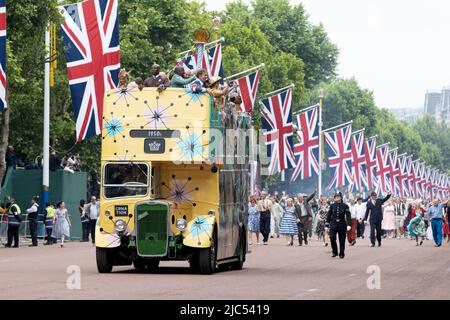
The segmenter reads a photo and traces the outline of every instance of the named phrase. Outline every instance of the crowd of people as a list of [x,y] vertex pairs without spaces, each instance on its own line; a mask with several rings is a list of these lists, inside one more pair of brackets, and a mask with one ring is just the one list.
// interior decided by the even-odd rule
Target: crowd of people
[[[8,198],[2,203],[0,203],[0,218],[5,216],[7,223],[7,242],[4,246],[7,248],[19,248],[19,231],[22,223],[28,223],[29,231],[31,239],[30,247],[38,247],[38,225],[41,219],[45,229],[45,241],[44,245],[51,245],[56,244],[60,239],[60,247],[64,249],[64,243],[66,239],[70,238],[70,230],[72,226],[71,218],[64,201],[56,203],[46,202],[44,213],[40,218],[39,211],[39,196],[33,196],[31,200],[31,205],[26,211],[25,218],[20,208],[13,198]],[[88,242],[90,235],[93,246],[95,243],[95,229],[96,223],[100,210],[100,205],[95,196],[91,196],[91,202],[87,203],[85,200],[81,200],[78,209],[82,225],[82,237],[81,242]]]
[[[262,244],[267,245],[270,238],[284,236],[288,246],[294,246],[294,239],[298,240],[298,246],[308,245],[314,233],[319,241],[323,241],[325,247],[331,244],[333,257],[345,258],[345,242],[354,247],[358,239],[369,238],[371,247],[380,246],[383,238],[409,238],[416,241],[416,246],[421,246],[425,239],[433,239],[436,247],[440,247],[445,239],[450,242],[449,218],[450,210],[450,200],[444,202],[436,198],[432,201],[424,200],[412,200],[404,198],[394,197],[389,194],[383,198],[378,198],[377,193],[373,192],[366,198],[349,194],[344,195],[337,193],[333,196],[316,198],[316,192],[310,195],[301,193],[296,196],[291,196],[282,191],[281,195],[276,191],[272,196],[263,190],[258,200],[256,196],[250,196],[248,207],[248,241],[249,245],[257,244],[261,244],[260,235],[262,236]],[[339,239],[339,248],[337,243]]]

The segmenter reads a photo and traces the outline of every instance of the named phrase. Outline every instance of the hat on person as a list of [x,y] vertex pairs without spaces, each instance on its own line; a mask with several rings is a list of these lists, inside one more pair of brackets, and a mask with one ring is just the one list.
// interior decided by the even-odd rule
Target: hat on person
[[341,192],[337,192],[334,196],[335,198],[338,197],[343,198],[343,197]]
[[220,77],[211,77],[209,81],[209,86],[211,87],[213,86],[223,78]]

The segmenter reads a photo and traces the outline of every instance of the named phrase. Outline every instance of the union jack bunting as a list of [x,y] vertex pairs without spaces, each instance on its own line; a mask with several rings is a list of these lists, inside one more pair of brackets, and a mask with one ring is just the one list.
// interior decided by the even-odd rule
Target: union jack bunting
[[412,162],[412,186],[413,196],[415,199],[419,199],[421,195],[421,190],[420,185],[421,179],[420,174],[421,176],[421,165],[419,161],[420,160],[416,160]]
[[375,136],[366,140],[364,144],[365,168],[366,166],[366,181],[365,181],[368,192],[369,191],[376,189],[377,184],[376,171],[377,164],[376,159],[376,143],[377,137]]
[[[223,78],[222,55],[222,51],[220,42],[217,45],[205,50],[201,61],[201,68],[207,71],[209,77],[219,77]],[[178,62],[186,68],[193,70],[197,70],[198,61],[199,57],[198,57],[197,53],[192,53],[190,52],[185,55],[184,61]]]
[[103,102],[105,91],[116,88],[118,81],[118,75],[120,67],[120,59],[118,13],[118,0],[87,0],[83,2],[60,7],[64,18],[64,22],[61,27],[64,43],[67,50],[65,54],[67,64],[69,83],[72,95],[72,100],[76,123],[77,140],[80,141],[102,133]]
[[297,164],[291,178],[291,182],[295,182],[300,175],[301,181],[312,177],[313,173],[319,174],[319,139],[318,116],[318,106],[315,106],[297,115],[298,131],[297,133],[298,143],[294,145],[294,153],[297,158]]
[[261,70],[259,70],[238,80],[237,81],[242,101],[241,106],[241,111],[243,112],[252,113],[255,102],[261,74]]
[[430,200],[439,196],[439,191],[438,187],[439,181],[439,171],[436,169],[432,169],[430,179],[429,186]]
[[331,169],[335,169],[333,177],[327,188],[329,191],[333,186],[337,189],[347,184],[352,184],[352,179],[351,164],[352,158],[351,145],[352,125],[350,124],[331,132],[325,132],[325,140],[327,144],[327,153],[329,157],[329,166]]
[[377,147],[376,153],[377,165],[377,193],[387,193],[390,184],[389,175],[390,170],[389,157],[389,146],[390,145],[387,144]]
[[352,149],[352,182],[349,188],[352,193],[355,187],[357,191],[362,191],[364,186],[367,186],[367,178],[365,172],[366,156],[365,158],[364,147],[365,142],[364,137],[364,129],[362,131],[352,134],[351,151]]
[[261,100],[262,126],[264,133],[265,141],[270,159],[269,170],[270,175],[274,174],[296,166],[294,153],[293,150],[293,127],[291,110],[292,94],[292,89],[290,89],[271,97]]
[[6,9],[5,0],[0,0],[0,111],[8,107],[7,102],[6,67]]
[[426,188],[425,190],[426,184],[426,167],[425,162],[421,162],[423,163],[419,163],[418,170],[419,175],[418,175],[420,179],[419,178],[418,189],[418,193],[420,198],[424,198],[426,195]]
[[400,194],[399,189],[400,189],[399,184],[398,178],[400,174],[400,169],[398,165],[398,148],[397,148],[390,150],[389,155],[389,189],[394,196],[398,196]]
[[400,173],[398,178],[399,188],[399,196],[404,197],[408,197],[410,196],[409,183],[408,176],[409,178],[409,170],[408,166],[412,157],[411,156],[407,156],[407,154],[403,154],[398,156],[398,166],[400,170]]

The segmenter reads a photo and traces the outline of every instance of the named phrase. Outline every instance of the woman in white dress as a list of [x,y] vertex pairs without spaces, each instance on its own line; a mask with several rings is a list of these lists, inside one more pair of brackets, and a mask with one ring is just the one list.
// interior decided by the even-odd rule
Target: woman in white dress
[[395,236],[396,224],[395,211],[395,207],[393,201],[389,201],[388,203],[383,206],[383,214],[382,229],[387,231],[389,238],[393,238]]
[[55,217],[54,227],[52,233],[52,237],[56,239],[60,238],[61,240],[61,248],[65,247],[64,246],[64,243],[65,237],[69,238],[70,236],[70,228],[71,226],[70,221],[68,215],[68,211],[65,207],[65,203],[63,202],[58,202]]

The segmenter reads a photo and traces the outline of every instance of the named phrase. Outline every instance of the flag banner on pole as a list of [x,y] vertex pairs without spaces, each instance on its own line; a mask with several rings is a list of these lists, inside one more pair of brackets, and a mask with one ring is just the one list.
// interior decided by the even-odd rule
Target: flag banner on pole
[[319,106],[315,106],[297,115],[297,122],[298,126],[297,137],[299,142],[294,145],[294,155],[297,157],[296,166],[291,178],[291,182],[295,182],[300,175],[300,180],[305,180],[315,175],[319,175],[319,135],[318,118]]
[[72,100],[76,123],[77,139],[79,141],[92,137],[101,133],[102,129],[103,103],[105,91],[116,88],[118,83],[118,75],[120,67],[119,31],[118,18],[118,0],[87,0],[83,2],[60,7],[64,18],[64,22],[61,27],[64,43],[67,50],[65,55],[67,64],[69,83],[72,95]]
[[257,71],[239,79],[237,81],[242,101],[241,106],[241,111],[246,112],[252,114],[259,84],[261,74],[261,70],[257,70]]
[[376,170],[377,166],[376,157],[376,147],[377,137],[375,136],[366,140],[364,144],[365,168],[366,166],[366,187],[369,192],[376,189],[377,184],[376,183],[377,179],[376,178]]
[[349,191],[352,192],[356,189],[358,191],[363,191],[363,187],[368,185],[366,174],[365,171],[366,164],[365,147],[364,149],[365,139],[365,134],[364,129],[360,131],[352,134],[351,146],[352,158],[352,164],[351,168],[352,172],[352,183],[350,184]]
[[408,179],[408,159],[412,158],[408,157],[407,154],[403,154],[398,156],[398,165],[400,172],[399,177],[398,175],[399,195],[401,197],[408,197],[410,196]]
[[400,192],[399,191],[400,187],[399,186],[399,182],[398,178],[400,175],[400,169],[398,165],[398,148],[396,148],[389,151],[389,185],[388,183],[389,190],[392,194],[394,196],[399,196]]
[[425,197],[426,175],[426,167],[425,162],[421,162],[423,163],[419,163],[418,170],[419,181],[418,188],[418,194],[420,198],[424,198]]
[[439,172],[437,169],[433,169],[432,167],[431,172],[429,186],[430,199],[432,200],[433,199],[438,197],[438,189],[437,191],[438,181]]
[[440,198],[443,202],[448,197],[446,188],[447,176],[441,172],[439,180],[439,186]]
[[201,68],[207,71],[209,77],[216,77],[220,76],[223,80],[224,76],[222,62],[222,49],[220,41],[214,46],[208,49],[205,49],[201,58],[201,62],[197,60],[199,60],[198,54],[194,53],[188,52],[183,60],[179,60],[178,65],[183,66],[188,69],[195,70],[197,69],[197,65],[201,64]]
[[376,153],[377,167],[377,194],[383,193],[387,193],[389,188],[390,183],[389,174],[390,170],[389,151],[389,146],[390,145],[387,144],[377,147]]
[[6,21],[7,23],[6,16],[6,7],[5,0],[0,0],[0,111],[8,107],[7,102],[7,92],[6,71]]
[[412,162],[412,190],[413,196],[415,199],[419,199],[420,195],[420,164],[419,160],[416,160]]
[[328,156],[329,165],[330,169],[334,169],[334,175],[326,190],[331,190],[334,186],[336,189],[352,183],[351,161],[352,161],[351,143],[352,125],[350,124],[336,130],[324,133],[326,144],[326,153]]
[[260,102],[262,106],[261,110],[262,116],[262,127],[264,131],[265,145],[267,146],[268,156],[270,157],[269,174],[273,175],[278,172],[281,172],[289,168],[293,168],[296,166],[294,153],[293,150],[293,127],[291,110],[292,96],[292,88],[287,89],[287,90],[265,99]]

